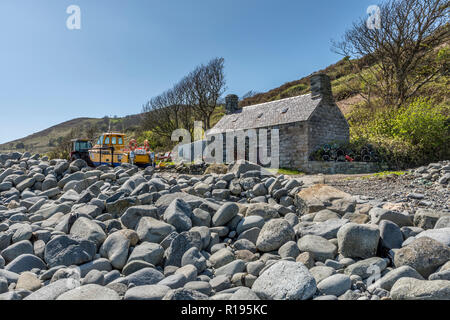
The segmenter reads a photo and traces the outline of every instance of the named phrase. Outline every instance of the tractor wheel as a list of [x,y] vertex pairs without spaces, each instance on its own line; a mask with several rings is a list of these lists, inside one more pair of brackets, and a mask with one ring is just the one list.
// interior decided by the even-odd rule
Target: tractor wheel
[[80,155],[78,154],[74,154],[73,156],[72,154],[71,161],[72,162],[73,162],[79,159],[80,159]]

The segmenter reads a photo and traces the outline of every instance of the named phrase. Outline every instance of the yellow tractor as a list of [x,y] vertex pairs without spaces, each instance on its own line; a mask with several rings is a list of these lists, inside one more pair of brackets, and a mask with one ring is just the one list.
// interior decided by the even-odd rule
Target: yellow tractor
[[121,133],[105,133],[100,136],[96,144],[93,148],[89,150],[89,157],[95,166],[104,165],[119,166],[123,163],[129,163],[134,164],[140,167],[146,167],[154,165],[153,153],[150,149],[148,141],[146,141],[144,147],[138,147],[136,140],[131,140],[127,148],[125,145],[125,141],[126,135]]

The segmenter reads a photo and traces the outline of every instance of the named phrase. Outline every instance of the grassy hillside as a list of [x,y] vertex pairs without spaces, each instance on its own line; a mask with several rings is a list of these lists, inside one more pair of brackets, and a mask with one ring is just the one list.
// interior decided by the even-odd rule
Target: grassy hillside
[[89,136],[94,136],[106,131],[111,127],[111,130],[116,131],[131,132],[137,129],[140,123],[140,115],[133,115],[120,118],[77,118],[51,127],[23,138],[6,143],[0,145],[0,152],[8,152],[17,151],[21,152],[26,151],[43,154],[48,152],[58,143],[59,139],[68,135],[74,130],[81,132],[79,138],[93,138]]
[[[287,98],[309,93],[310,91],[310,75],[297,80],[286,83],[281,86],[264,93],[260,93],[245,99],[240,102],[241,107]],[[342,59],[342,60],[326,68],[319,71],[319,72],[328,74],[332,81],[333,93],[337,102],[340,102],[359,94],[358,92],[354,92],[345,86],[345,81],[351,81],[355,76],[352,72],[350,65],[347,63],[346,59]]]

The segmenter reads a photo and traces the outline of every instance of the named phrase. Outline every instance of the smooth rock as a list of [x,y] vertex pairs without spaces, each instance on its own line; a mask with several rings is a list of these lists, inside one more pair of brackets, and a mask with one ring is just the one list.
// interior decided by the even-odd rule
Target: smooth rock
[[312,235],[307,235],[298,240],[298,248],[303,252],[309,252],[313,254],[315,260],[324,262],[328,259],[334,259],[337,253],[337,248],[334,244],[327,240],[321,237]]
[[313,277],[308,270],[303,264],[289,261],[279,261],[262,273],[254,283],[251,289],[257,294],[260,299],[275,300],[307,300],[311,298],[316,291],[316,283]]
[[357,258],[367,258],[375,256],[377,251],[380,235],[380,231],[376,226],[368,225],[363,225],[352,223],[348,223],[341,227],[338,232],[337,235],[339,251],[344,257]]
[[394,258],[395,267],[399,267],[404,265],[408,265],[418,271],[425,279],[431,274],[436,271],[436,269],[445,263],[450,260],[450,247],[430,238],[424,237],[414,241],[410,244],[396,251]]
[[147,285],[134,287],[127,290],[124,297],[124,300],[161,300],[168,292],[171,288],[167,286],[156,284],[158,285]]
[[120,297],[118,293],[112,289],[95,284],[88,284],[80,287],[66,292],[60,295],[56,300],[120,300]]
[[450,281],[446,280],[435,280],[431,281],[425,280],[420,280],[412,278],[401,278],[394,284],[391,290],[391,299],[394,300],[450,300]]
[[295,239],[295,232],[291,225],[287,221],[283,219],[272,219],[265,224],[261,230],[259,234],[256,242],[256,246],[260,251],[264,252],[268,252],[273,251],[278,249],[287,242]]

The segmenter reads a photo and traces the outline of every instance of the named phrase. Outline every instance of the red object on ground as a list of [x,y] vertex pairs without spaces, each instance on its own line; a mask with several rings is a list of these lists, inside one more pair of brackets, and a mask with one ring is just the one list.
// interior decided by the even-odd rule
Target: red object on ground
[[347,161],[352,162],[354,161],[354,159],[347,155],[346,154],[345,158]]
[[133,152],[136,148],[137,150],[138,145],[136,140],[135,139],[131,139],[133,140],[130,140],[129,145],[130,148]]

